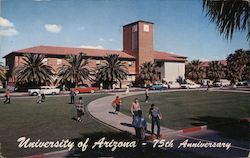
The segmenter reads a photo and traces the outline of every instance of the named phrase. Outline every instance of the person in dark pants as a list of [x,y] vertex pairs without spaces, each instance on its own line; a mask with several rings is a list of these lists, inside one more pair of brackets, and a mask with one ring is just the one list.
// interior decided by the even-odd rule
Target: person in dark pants
[[149,110],[149,119],[151,119],[151,125],[152,123],[151,130],[151,134],[154,135],[154,129],[156,123],[157,129],[157,138],[161,137],[160,136],[160,119],[162,119],[162,115],[159,108],[157,107],[153,104],[151,104],[151,108]]
[[11,103],[10,98],[10,92],[8,88],[5,93],[5,99],[4,104],[10,104]]
[[40,89],[41,95],[41,101],[44,102],[45,102],[45,94],[44,89]]
[[145,91],[145,102],[148,103],[149,96],[148,91],[150,89],[146,88]]
[[144,118],[143,116],[142,118],[142,112],[140,109],[138,112],[138,116],[137,114],[134,118],[133,116],[133,120],[132,124],[135,129],[136,137],[136,141],[140,147],[142,141],[142,139],[143,141],[145,137],[145,133],[147,128],[147,124]]
[[83,116],[85,111],[83,102],[82,97],[79,97],[79,101],[77,102],[75,106],[76,107],[77,115],[77,119],[76,117],[77,121],[82,121],[81,116]]
[[74,104],[75,102],[75,97],[76,93],[72,90],[70,92],[70,104]]
[[115,105],[115,113],[118,114],[119,114],[121,102],[121,100],[119,96],[116,96],[116,99],[113,101]]
[[207,79],[207,92],[209,90],[210,86],[209,85],[209,81]]

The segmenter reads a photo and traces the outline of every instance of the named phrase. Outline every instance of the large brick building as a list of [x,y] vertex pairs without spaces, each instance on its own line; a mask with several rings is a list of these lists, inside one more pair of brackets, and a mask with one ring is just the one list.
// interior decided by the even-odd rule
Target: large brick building
[[154,25],[152,22],[142,21],[138,21],[123,26],[123,51],[111,50],[92,49],[80,48],[61,47],[53,46],[37,46],[20,50],[14,51],[10,53],[5,56],[6,64],[9,68],[8,75],[8,79],[9,83],[14,83],[15,81],[11,74],[12,74],[14,68],[23,63],[23,54],[28,53],[44,54],[46,57],[45,61],[48,65],[52,66],[55,71],[61,66],[67,62],[64,59],[65,55],[72,54],[78,54],[82,52],[86,54],[86,57],[90,58],[89,66],[93,68],[102,63],[103,57],[109,54],[118,54],[121,60],[125,62],[129,70],[129,74],[126,81],[123,81],[126,85],[127,83],[135,80],[135,76],[139,73],[139,65],[147,61],[156,62],[161,66],[161,72],[160,74],[161,80],[170,81],[175,81],[179,77],[184,78],[186,57],[164,52],[154,50]]

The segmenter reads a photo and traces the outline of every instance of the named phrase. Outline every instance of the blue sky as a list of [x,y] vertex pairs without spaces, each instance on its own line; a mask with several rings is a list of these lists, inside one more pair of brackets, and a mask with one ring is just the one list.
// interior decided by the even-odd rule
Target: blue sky
[[1,57],[12,51],[40,45],[48,45],[78,47],[94,47],[118,50],[122,49],[122,26],[138,20],[142,20],[154,22],[154,39],[155,49],[168,52],[173,52],[180,55],[187,56],[189,60],[195,59],[208,60],[214,60],[225,59],[228,54],[240,48],[249,49],[249,44],[246,40],[246,32],[242,32],[236,33],[232,40],[226,40],[221,37],[217,31],[214,23],[210,23],[209,20],[202,11],[202,0],[196,0],[125,0],[0,0],[1,4],[0,25],[0,55]]

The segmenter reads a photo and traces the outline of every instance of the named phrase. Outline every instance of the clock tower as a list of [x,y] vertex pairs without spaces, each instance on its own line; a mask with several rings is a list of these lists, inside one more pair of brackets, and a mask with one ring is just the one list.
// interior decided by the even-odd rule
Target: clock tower
[[154,60],[153,52],[154,52],[153,30],[153,24],[152,22],[142,21],[136,21],[138,22],[131,23],[123,26],[123,51],[135,57],[136,57],[136,72],[139,73],[139,68],[142,63],[147,62],[153,62]]

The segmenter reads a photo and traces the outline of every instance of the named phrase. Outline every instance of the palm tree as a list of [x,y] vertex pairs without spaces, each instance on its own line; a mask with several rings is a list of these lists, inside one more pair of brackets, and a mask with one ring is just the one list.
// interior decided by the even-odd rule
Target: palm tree
[[90,75],[91,71],[88,66],[89,61],[86,57],[84,53],[80,53],[79,55],[67,55],[65,58],[65,59],[68,63],[59,68],[57,75],[58,75],[57,82],[60,83],[65,84],[69,84],[67,83],[74,85],[76,88],[78,85],[80,81],[83,85],[83,83],[91,79]]
[[213,81],[218,81],[225,76],[225,72],[224,67],[219,61],[213,61],[209,63],[208,72],[208,78],[212,80]]
[[236,81],[240,81],[244,78],[243,77],[244,72],[248,72],[250,68],[249,65],[249,57],[250,51],[245,51],[241,49],[237,50],[236,49],[235,53],[231,54],[227,57],[228,69],[228,78],[230,78],[232,83],[235,83]]
[[154,82],[159,80],[159,76],[158,75],[159,69],[155,63],[150,62],[146,62],[144,63],[140,66],[140,70],[139,77],[145,84],[155,83]]
[[53,83],[53,78],[54,72],[51,66],[49,66],[44,62],[45,56],[40,54],[25,54],[23,59],[24,61],[25,62],[21,65],[15,68],[13,72],[13,76],[15,76],[18,84],[31,84],[31,85],[36,87],[42,85],[49,85]]
[[5,67],[4,67],[2,62],[0,62],[0,81],[3,83],[6,79],[6,71]]
[[126,79],[128,74],[128,70],[125,64],[125,62],[123,62],[119,59],[119,55],[115,54],[111,54],[105,57],[104,56],[105,62],[97,67],[97,71],[96,76],[97,80],[98,80],[101,82],[107,83],[110,89],[113,85],[116,81],[122,82],[121,81],[125,79]]
[[204,72],[204,68],[202,66],[202,62],[198,60],[194,60],[192,61],[186,65],[185,70],[186,68],[185,73],[186,78],[187,78],[194,81],[198,82],[199,80],[203,78]]
[[226,39],[232,39],[233,33],[236,31],[244,31],[248,29],[247,37],[248,41],[250,37],[250,17],[249,19],[250,1],[248,0],[203,0],[203,11],[206,11],[206,16],[209,16],[211,21],[216,23],[218,31],[222,36],[223,34]]

